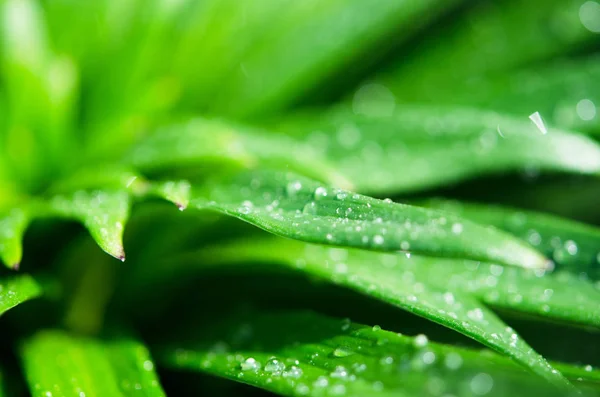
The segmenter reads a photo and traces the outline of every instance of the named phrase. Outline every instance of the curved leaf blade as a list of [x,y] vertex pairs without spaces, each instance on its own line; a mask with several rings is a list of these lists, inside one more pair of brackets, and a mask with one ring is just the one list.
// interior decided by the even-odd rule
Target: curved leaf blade
[[[273,266],[284,266],[329,280],[335,284],[347,287],[418,315],[461,333],[497,351],[507,355],[536,373],[557,384],[565,384],[564,379],[512,329],[465,289],[470,283],[469,276],[459,272],[457,278],[463,277],[462,284],[453,279],[448,283],[450,275],[455,276],[452,261],[441,262],[438,268],[428,268],[428,264],[437,263],[438,259],[424,258],[422,262],[405,261],[398,255],[386,255],[355,250],[334,249],[313,245],[307,245],[292,241],[273,240],[265,242],[251,241],[203,250],[169,262],[188,269],[197,266],[223,265],[241,263],[261,263]],[[600,320],[599,313],[595,310],[595,323]],[[446,270],[436,277],[436,270]]]
[[[600,132],[598,120],[598,106],[600,102],[600,60],[596,55],[588,58],[561,62],[542,68],[538,67],[514,71],[506,75],[496,76],[464,86],[461,91],[453,90],[453,94],[447,98],[448,103],[470,105],[525,117],[536,111],[548,119],[550,125],[595,134]],[[440,102],[445,97],[439,97]]]
[[[32,396],[45,397],[49,395],[58,396],[139,396],[160,397],[165,396],[154,370],[154,365],[146,348],[138,342],[128,339],[124,339],[108,342],[72,336],[64,331],[42,331],[23,341],[20,350],[22,363]],[[56,365],[47,365],[52,362]]]
[[[277,17],[265,24],[269,27],[260,41],[253,45],[250,50],[236,61],[228,78],[223,78],[211,106],[213,112],[238,116],[248,116],[260,114],[269,114],[287,107],[313,87],[324,82],[332,73],[341,71],[344,66],[366,54],[369,49],[378,46],[386,47],[404,40],[425,23],[457,4],[457,0],[449,1],[429,0],[417,2],[384,0],[374,3],[367,0],[356,0],[349,2],[307,0],[301,3],[289,2],[277,12]],[[230,48],[224,42],[220,48]],[[237,43],[239,34],[232,37]],[[323,40],[334,36],[335,40]]]
[[520,119],[491,112],[467,108],[413,105],[403,105],[383,114],[356,114],[346,107],[336,108],[324,114],[320,112],[283,119],[272,124],[273,128],[289,133],[298,138],[304,139],[314,146],[321,148],[323,157],[328,159],[360,192],[378,194],[407,192],[445,185],[476,176],[518,171],[534,170],[568,172],[578,174],[600,175],[600,144],[585,136],[567,131],[549,128],[547,134],[542,134],[529,119]]
[[18,269],[22,258],[22,242],[25,231],[29,222],[29,215],[24,208],[14,207],[6,214],[0,218],[0,258],[6,266],[12,269]]
[[[236,263],[265,263],[275,265],[285,265],[294,269],[308,271],[339,284],[354,283],[351,279],[367,277],[373,288],[385,283],[387,279],[402,280],[391,295],[419,290],[425,286],[436,291],[445,291],[444,300],[450,302],[459,301],[465,297],[474,298],[490,306],[578,325],[600,328],[600,291],[588,281],[567,273],[543,274],[539,272],[482,262],[372,252],[354,249],[334,248],[303,243],[291,240],[271,239],[256,239],[246,242],[241,242],[215,248],[215,256],[222,265]],[[204,262],[213,264],[216,260],[208,252],[201,251],[185,257],[179,265],[183,272],[189,265]],[[380,299],[387,301],[388,297],[384,295],[376,295]],[[153,277],[162,277],[160,271]],[[471,320],[473,312],[466,319]],[[176,268],[177,260],[171,269]],[[197,255],[204,259],[198,261]],[[346,271],[351,275],[345,276]],[[414,301],[414,297],[407,300]]]
[[[510,361],[492,354],[451,347],[428,342],[424,335],[413,338],[353,323],[348,320],[338,320],[308,312],[291,312],[275,314],[255,314],[242,323],[253,332],[250,337],[242,340],[234,335],[239,331],[240,321],[231,321],[211,326],[202,338],[198,338],[198,331],[184,342],[175,342],[159,348],[159,359],[170,368],[205,372],[252,385],[286,396],[308,395],[313,396],[432,396],[445,392],[451,395],[480,395],[479,380],[484,380],[486,395],[501,396],[530,389],[553,395],[569,394],[527,376]],[[432,387],[432,379],[439,379],[438,387]]]
[[498,206],[469,203],[440,199],[433,199],[418,203],[423,206],[449,212],[482,224],[488,224],[512,234],[524,240],[549,257],[557,264],[558,268],[575,273],[584,272],[596,280],[600,275],[600,228],[551,215],[536,212]]
[[129,194],[123,190],[111,191],[98,190],[91,192],[81,190],[69,195],[59,195],[53,196],[49,203],[50,211],[56,215],[81,221],[89,231],[91,235],[101,248],[110,255],[122,261],[126,260],[122,241],[124,226],[129,215],[130,199]]
[[294,170],[315,178],[325,180],[344,187],[352,186],[338,171],[324,160],[314,148],[300,141],[261,130],[216,120],[210,120],[197,118],[184,123],[164,127],[135,147],[127,160],[136,168],[146,172],[175,168],[202,166],[209,168],[215,165],[228,165],[234,168],[252,168],[258,166],[267,166]]
[[439,255],[486,260],[531,268],[546,268],[547,260],[536,251],[494,229],[484,227],[459,218],[416,207],[380,200],[338,189],[330,188],[312,180],[292,173],[272,171],[252,171],[208,182],[194,190],[191,205],[199,209],[211,209],[239,218],[275,234],[308,242],[363,248],[382,251],[396,251],[400,250],[431,255]]
[[586,43],[592,43],[597,38],[592,24],[581,16],[586,14],[587,0],[578,0],[566,2],[561,0],[529,0],[503,4],[493,3],[480,3],[468,9],[463,15],[452,22],[452,26],[445,28],[446,35],[443,42],[439,43],[439,35],[432,36],[411,58],[404,57],[389,73],[382,81],[403,101],[439,103],[443,96],[450,97],[464,84],[476,79],[504,72],[510,73],[519,67],[541,61],[566,52]]
[[12,308],[24,302],[38,297],[42,295],[42,288],[30,275],[18,275],[0,280],[0,315]]

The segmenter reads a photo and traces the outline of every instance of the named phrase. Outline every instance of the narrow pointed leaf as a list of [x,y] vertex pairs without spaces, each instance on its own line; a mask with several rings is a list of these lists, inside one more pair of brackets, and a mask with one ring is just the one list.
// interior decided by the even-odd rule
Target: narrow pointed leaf
[[97,191],[89,192],[81,190],[71,195],[58,195],[53,197],[50,202],[50,207],[57,215],[81,221],[89,231],[91,235],[102,249],[117,259],[124,260],[125,254],[123,249],[122,238],[125,224],[129,215],[130,197],[125,191]]
[[22,242],[25,231],[29,222],[28,213],[22,208],[16,207],[0,216],[0,258],[6,266],[12,269],[18,269],[22,257]]
[[250,168],[261,165],[295,170],[304,174],[345,187],[351,186],[349,182],[324,160],[314,148],[299,141],[260,130],[214,120],[194,119],[188,122],[165,127],[136,146],[128,158],[132,165],[139,169],[149,172],[156,170],[196,166],[208,168],[225,165],[236,167]]
[[[204,372],[252,385],[286,396],[402,396],[469,395],[503,396],[515,393],[539,392],[554,396],[572,395],[564,390],[555,389],[538,378],[528,377],[510,361],[496,355],[428,342],[424,334],[413,338],[371,327],[331,318],[309,312],[293,312],[276,314],[255,314],[251,317],[210,326],[208,330],[195,332],[183,340],[159,348],[159,360],[170,368]],[[241,323],[253,331],[248,338],[238,338]]]
[[69,397],[88,396],[165,396],[154,370],[154,365],[146,348],[140,343],[130,339],[119,339],[109,342],[73,336],[61,331],[42,331],[22,342],[20,350],[20,355],[27,382],[34,397],[61,396]]
[[[511,357],[534,372],[557,384],[565,384],[564,379],[516,333],[465,289],[469,282],[468,276],[462,275],[462,284],[455,282],[450,289],[444,284],[454,272],[453,263],[443,263],[439,267],[448,269],[436,280],[430,281],[436,269],[427,269],[427,261],[402,269],[401,259],[393,255],[376,257],[380,254],[357,251],[355,259],[345,250],[328,248],[312,245],[306,246],[296,242],[273,241],[264,245],[251,240],[250,242],[204,250],[182,258],[179,266],[188,267],[214,265],[224,266],[229,263],[264,263],[274,266],[284,266],[318,276],[393,305],[457,331],[495,350]],[[596,313],[595,322],[599,320]]]
[[579,134],[551,128],[544,134],[526,117],[520,119],[491,112],[465,108],[405,105],[385,114],[357,114],[346,108],[334,109],[325,115],[321,112],[289,118],[273,124],[274,129],[286,131],[298,138],[306,139],[313,145],[322,149],[324,157],[352,182],[356,190],[367,193],[396,193],[444,185],[476,176],[508,172],[533,170],[552,171],[600,175],[600,145],[591,139]]
[[403,57],[384,80],[386,85],[403,101],[423,101],[440,102],[440,96],[451,96],[465,84],[474,79],[503,72],[510,73],[519,67],[565,53],[585,44],[595,42],[597,25],[593,22],[597,14],[593,1],[583,0],[566,1],[560,0],[530,0],[506,3],[479,3],[454,20],[451,26],[445,27],[443,41],[435,34],[416,51],[412,57]]
[[169,181],[150,184],[150,193],[158,196],[174,203],[181,210],[186,209],[189,203],[190,197],[191,186],[189,182],[184,180],[179,181]]
[[451,103],[472,105],[523,117],[537,111],[546,118],[551,125],[596,134],[600,133],[600,69],[600,59],[596,56],[568,62],[563,61],[544,68],[537,67],[516,71],[480,81],[476,81],[469,85],[465,85],[462,90],[453,90],[453,94],[446,99]]
[[524,240],[549,257],[562,269],[576,273],[585,272],[592,278],[600,278],[600,228],[551,215],[498,206],[468,203],[439,199],[434,199],[418,203],[426,207],[446,211],[482,224],[488,224],[508,232]]
[[22,303],[40,296],[42,293],[42,288],[30,275],[19,275],[1,279],[0,282],[0,315],[4,313],[8,310]]
[[[424,24],[460,1],[425,0],[420,2],[385,0],[374,3],[367,0],[356,0],[347,2],[306,0],[301,3],[289,2],[276,13],[277,17],[268,20],[261,28],[266,30],[261,39],[237,62],[229,78],[219,79],[220,83],[212,108],[217,114],[250,115],[269,113],[283,109],[318,84],[322,84],[334,73],[338,73],[353,62],[352,68],[358,68],[365,63],[365,56],[372,56],[369,50],[379,47],[387,48],[402,41]],[[221,48],[228,48],[229,44],[223,43]],[[232,38],[237,41],[238,34]]]
[[525,244],[494,229],[484,227],[459,218],[421,208],[384,201],[349,192],[341,189],[330,188],[312,180],[290,173],[271,171],[252,171],[226,177],[208,182],[195,190],[191,205],[200,209],[212,209],[241,219],[275,234],[308,242],[363,248],[382,251],[396,251],[401,250],[437,256],[441,255],[485,260],[532,268],[546,268],[547,260]]
[[[220,263],[265,263],[285,265],[301,270],[301,264],[307,264],[309,273],[323,267],[319,274],[338,283],[346,279],[345,272],[359,275],[372,274],[372,278],[406,280],[399,289],[410,292],[423,286],[449,292],[445,297],[451,302],[458,299],[453,295],[473,297],[490,306],[533,315],[573,324],[600,328],[600,290],[588,281],[567,273],[545,274],[539,272],[481,262],[380,253],[352,249],[330,248],[288,240],[273,239],[269,240],[253,240],[247,243],[240,243],[218,248],[218,257]],[[211,255],[202,252],[190,255],[181,265],[183,270],[192,263],[197,263],[193,255],[201,255],[209,264]],[[382,281],[375,281],[372,286],[378,286]],[[155,277],[162,277],[159,272]],[[387,300],[384,295],[380,299]]]

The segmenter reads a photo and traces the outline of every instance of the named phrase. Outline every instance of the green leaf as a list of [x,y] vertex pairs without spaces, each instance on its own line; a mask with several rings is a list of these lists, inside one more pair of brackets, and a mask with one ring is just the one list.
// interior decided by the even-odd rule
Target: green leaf
[[[359,68],[361,63],[365,64],[365,56],[372,56],[369,51],[374,47],[390,47],[404,40],[423,24],[460,1],[425,0],[420,2],[383,0],[374,3],[368,0],[337,1],[308,0],[300,3],[287,1],[281,8],[268,6],[261,25],[251,23],[246,30],[238,24],[234,26],[227,26],[227,22],[236,23],[235,19],[224,22],[225,26],[238,34],[223,37],[231,41],[221,42],[216,48],[235,48],[240,36],[257,34],[249,29],[262,29],[260,37],[243,56],[235,59],[229,74],[220,78],[211,76],[218,84],[216,99],[212,99],[211,108],[215,113],[247,116],[274,112],[283,109],[318,84],[324,84],[331,75],[350,65],[354,68]],[[210,30],[205,42],[214,45],[210,40],[222,31],[216,30],[216,34]],[[235,8],[240,8],[239,2],[233,2]],[[222,71],[222,64],[217,63]]]
[[538,67],[519,70],[466,85],[460,90],[453,90],[453,95],[438,99],[457,104],[471,105],[525,117],[537,111],[553,125],[564,128],[596,134],[600,133],[598,118],[598,106],[600,102],[600,60],[596,55],[588,58],[559,62],[543,68]]
[[154,370],[154,365],[146,348],[137,341],[130,339],[117,339],[106,342],[73,336],[61,331],[42,331],[23,341],[20,350],[21,359],[27,381],[32,395],[41,397],[52,396],[76,397],[83,396],[165,396]]
[[137,145],[127,158],[133,166],[145,172],[154,172],[193,166],[203,169],[210,174],[214,173],[215,166],[229,166],[233,168],[250,168],[262,165],[295,170],[312,177],[325,180],[344,187],[351,186],[349,182],[321,157],[315,148],[284,136],[279,136],[269,132],[222,121],[196,118],[187,122],[164,127]]
[[275,314],[254,314],[234,321],[227,321],[189,333],[188,337],[159,348],[159,360],[170,368],[204,372],[252,385],[286,396],[407,396],[470,395],[505,396],[514,393],[521,395],[530,393],[557,396],[572,395],[564,390],[557,390],[535,378],[529,377],[510,361],[494,354],[431,343],[423,334],[413,338],[382,330],[379,326],[369,327],[308,312],[292,312]]
[[322,156],[353,184],[355,190],[365,193],[398,193],[445,185],[472,177],[513,171],[541,170],[600,175],[600,146],[590,138],[571,132],[549,128],[546,135],[526,118],[520,119],[491,112],[465,108],[432,106],[402,105],[383,113],[357,114],[346,107],[339,107],[325,113],[319,112],[299,115],[272,123],[272,128],[291,133],[295,137],[305,139],[309,144],[322,150]]
[[12,269],[18,269],[22,256],[22,240],[29,221],[29,214],[22,208],[14,207],[2,216],[0,214],[0,258],[6,266]]
[[74,102],[78,88],[78,78],[76,66],[67,56],[56,57],[51,50],[51,39],[48,35],[42,6],[38,2],[30,0],[6,0],[0,7],[0,26],[2,50],[0,54],[3,78],[3,93],[7,98],[7,110],[3,116],[5,140],[2,145],[6,147],[4,155],[11,163],[13,176],[23,186],[38,190],[53,173],[72,163],[72,157],[63,155],[72,149],[75,143],[72,134],[72,121]]
[[[307,271],[354,288],[352,277],[372,279],[373,287],[390,283],[387,279],[397,280],[398,288],[391,295],[404,295],[424,286],[449,293],[443,297],[450,303],[460,300],[456,297],[471,296],[490,306],[578,325],[600,327],[600,290],[578,276],[563,272],[549,274],[482,262],[370,252],[356,249],[330,248],[287,240],[274,239],[240,242],[215,248],[214,255],[222,265],[229,263],[266,263],[274,265],[285,265],[294,269]],[[206,263],[215,263],[210,248],[188,256],[179,265],[183,271],[190,264],[203,263],[195,257],[200,255]],[[380,299],[387,300],[386,296],[374,295]],[[472,320],[473,315],[467,315],[466,321]],[[170,270],[177,268],[174,263]],[[153,277],[161,277],[160,272]]]
[[400,250],[439,256],[447,256],[485,260],[531,268],[546,268],[547,260],[525,244],[494,229],[484,227],[460,218],[420,208],[367,197],[340,189],[327,187],[313,180],[291,173],[272,171],[251,171],[210,181],[195,189],[190,205],[200,209],[211,209],[236,217],[275,234],[308,242],[363,248],[382,251],[396,251]]
[[564,269],[577,274],[584,272],[596,280],[600,275],[600,228],[546,214],[491,205],[464,203],[456,201],[439,199],[432,199],[418,203],[423,206],[452,213],[479,223],[491,225],[508,232],[526,241],[538,250],[554,260],[560,269]]
[[59,195],[53,196],[49,203],[51,209],[56,215],[81,221],[89,231],[93,238],[104,251],[116,258],[125,261],[125,256],[122,241],[124,226],[129,215],[130,199],[129,194],[122,190],[112,191],[96,191],[90,192],[81,190],[69,195]]
[[12,308],[22,303],[40,296],[42,293],[42,288],[30,275],[19,275],[6,278],[0,281],[0,315]]
[[[273,240],[265,242],[252,240],[206,249],[169,261],[168,269],[192,269],[199,266],[224,266],[228,264],[264,264],[268,266],[283,266],[317,276],[396,306],[457,331],[516,360],[533,371],[558,384],[563,382],[561,376],[517,334],[477,299],[503,307],[548,315],[551,311],[556,317],[600,326],[600,314],[597,309],[599,292],[595,290],[595,296],[586,297],[585,293],[594,290],[590,287],[565,302],[560,300],[576,290],[577,283],[553,299],[545,293],[544,284],[535,284],[537,278],[532,274],[524,276],[501,266],[437,259],[412,257],[408,259],[400,255],[371,253],[364,251],[307,245],[292,241]],[[507,270],[507,275],[502,278],[499,270]],[[495,279],[496,285],[490,286],[490,278]],[[545,287],[556,287],[556,283],[551,282]],[[480,265],[481,272],[472,271]],[[529,297],[533,301],[523,303]],[[514,297],[521,294],[518,302]]]
[[470,81],[502,72],[511,73],[516,68],[571,51],[584,43],[592,43],[597,38],[593,20],[597,14],[593,10],[589,13],[589,4],[597,4],[586,0],[565,1],[561,0],[530,0],[501,3],[481,3],[470,8],[460,17],[453,20],[450,26],[444,27],[443,40],[437,35],[433,35],[410,57],[403,57],[383,81],[402,101],[427,101],[437,103],[444,100],[444,95],[450,97]]

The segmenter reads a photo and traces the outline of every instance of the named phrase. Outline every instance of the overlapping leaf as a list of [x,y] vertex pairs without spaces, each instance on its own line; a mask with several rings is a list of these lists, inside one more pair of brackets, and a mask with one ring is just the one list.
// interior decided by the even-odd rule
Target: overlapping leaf
[[0,280],[0,315],[4,313],[8,310],[22,303],[40,296],[42,293],[42,288],[30,275],[21,275],[7,278],[6,277]]
[[[418,2],[386,0],[375,2],[360,0],[347,2],[311,0],[300,3],[289,2],[278,11],[276,20],[271,23],[261,39],[239,62],[241,63],[228,78],[219,79],[218,96],[212,107],[219,114],[247,115],[273,112],[283,108],[331,75],[363,55],[365,49],[376,45],[387,46],[396,44],[408,36],[425,21],[429,20],[459,2],[432,0]],[[404,29],[398,30],[399,25]]]
[[[324,157],[349,179],[357,191],[382,194],[391,192],[396,193],[443,185],[481,175],[514,171],[520,172],[545,170],[600,175],[600,146],[591,139],[575,133],[549,128],[541,131],[527,118],[521,119],[473,109],[450,107],[404,105],[390,108],[385,113],[365,112],[358,114],[344,107],[334,109],[328,113],[321,112],[289,118],[273,124],[274,129],[286,131],[311,143],[314,147],[321,148]],[[381,110],[381,105],[376,105],[376,109]]]
[[434,35],[410,58],[403,58],[383,81],[402,102],[415,101],[419,102],[426,101],[436,103],[454,95],[455,90],[462,90],[462,85],[486,76],[504,72],[511,72],[518,67],[549,58],[594,41],[600,28],[597,23],[598,10],[596,1],[579,0],[566,2],[559,0],[533,0],[526,1],[495,3],[482,3],[472,7],[453,21],[453,26],[445,27],[444,42],[439,43],[439,36]]
[[[270,266],[284,266],[329,280],[333,283],[353,289],[439,323],[466,335],[513,358],[537,373],[560,384],[560,378],[541,356],[534,352],[520,336],[492,313],[482,302],[494,306],[586,325],[600,326],[600,313],[597,309],[600,293],[591,286],[582,281],[548,278],[521,270],[483,263],[412,257],[395,254],[384,254],[311,245],[290,241],[272,240],[268,241],[253,240],[196,252],[170,262],[169,270],[180,269],[170,275],[182,275],[197,267],[232,264],[264,264]],[[162,277],[160,271],[155,277]]]
[[304,241],[385,251],[407,251],[426,254],[486,260],[530,268],[545,268],[548,262],[545,258],[519,241],[494,229],[488,228],[454,217],[421,208],[371,198],[340,189],[330,188],[312,180],[293,173],[258,170],[229,175],[207,182],[193,191],[191,206],[201,209],[213,209],[249,222],[275,234]]
[[74,336],[62,331],[41,331],[23,341],[20,351],[21,358],[26,378],[33,396],[45,397],[50,396],[165,396],[154,370],[154,364],[146,348],[136,340],[123,338],[106,342]]
[[307,312],[292,312],[279,314],[256,314],[246,319],[218,324],[194,333],[182,340],[160,347],[159,360],[171,368],[205,372],[255,386],[284,395],[295,396],[305,395],[314,396],[398,396],[475,395],[502,396],[513,393],[542,393],[546,395],[576,395],[538,383],[537,378],[528,377],[509,361],[496,355],[430,343],[423,334],[413,338],[385,331],[376,326],[370,327],[352,323],[348,320],[338,320]]
[[596,134],[600,132],[600,124],[598,120],[598,106],[600,102],[600,86],[600,59],[596,56],[568,62],[564,61],[542,68],[530,68],[472,83],[464,86],[462,90],[454,90],[451,96],[439,99],[450,103],[481,107],[516,115],[524,118],[537,111],[553,125]]
[[419,204],[424,206],[450,212],[482,224],[489,224],[521,238],[552,259],[561,268],[576,274],[583,272],[593,278],[600,277],[600,229],[592,226],[550,215],[516,209],[490,205],[466,203],[455,201],[439,199],[431,199]]

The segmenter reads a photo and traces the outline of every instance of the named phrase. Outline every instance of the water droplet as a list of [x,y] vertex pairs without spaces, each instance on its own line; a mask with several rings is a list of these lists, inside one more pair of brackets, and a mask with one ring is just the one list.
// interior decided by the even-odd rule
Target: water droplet
[[443,295],[444,301],[449,305],[451,305],[455,303],[455,298],[452,292],[445,292]]
[[253,358],[249,357],[240,364],[240,367],[242,371],[256,371],[260,369],[261,368],[261,364]]
[[336,357],[340,358],[343,357],[347,357],[356,353],[353,351],[343,347],[337,347],[333,352],[333,356]]
[[347,370],[344,366],[336,366],[335,370],[334,371],[330,373],[330,377],[340,379],[345,379],[347,378],[349,374]]
[[152,371],[154,369],[154,365],[152,361],[148,360],[145,360],[143,364],[143,366],[144,370],[148,371]]
[[329,385],[329,381],[327,377],[325,376],[319,376],[315,381],[313,384],[314,387],[320,388],[324,388],[328,386]]
[[316,200],[320,200],[325,198],[328,194],[327,189],[323,187],[317,187],[314,193],[314,199]]
[[377,325],[375,325],[372,327],[372,331],[376,332],[381,331],[381,326]]
[[376,245],[382,245],[384,242],[384,237],[380,235],[375,235],[373,238],[373,243]]
[[300,378],[302,376],[303,372],[298,366],[294,365],[292,365],[287,371],[283,372],[283,376],[287,378],[291,378],[296,379]]
[[463,362],[462,358],[459,354],[454,352],[449,352],[446,356],[444,361],[445,365],[448,369],[454,370],[458,369],[462,366]]
[[463,225],[460,223],[454,223],[452,226],[452,231],[454,234],[458,234],[462,233],[463,229]]
[[296,391],[298,395],[307,395],[310,393],[310,389],[308,385],[303,384],[299,384],[296,388]]
[[587,99],[582,99],[577,103],[576,107],[576,111],[579,117],[584,121],[589,121],[595,118],[597,112],[595,104],[591,100]]
[[485,373],[479,373],[473,377],[470,383],[470,387],[472,392],[476,395],[481,396],[488,394],[492,390],[494,382],[493,383],[493,378],[489,375]]
[[578,251],[578,247],[576,243],[575,242],[571,240],[567,240],[564,245],[565,248],[567,252],[571,255],[576,255]]
[[270,358],[266,363],[264,369],[264,371],[272,373],[274,375],[279,375],[285,370],[286,366],[284,363],[279,360],[275,358]]
[[311,201],[304,206],[302,212],[305,214],[312,215],[316,215],[318,211],[317,204],[313,201]]
[[579,11],[579,17],[581,22],[585,28],[594,33],[600,33],[600,5],[598,2],[590,0],[581,5]]
[[584,368],[585,371],[588,372],[592,372],[593,368],[592,365],[586,365]]
[[286,192],[288,196],[294,196],[301,190],[302,186],[301,182],[299,181],[292,181],[287,184],[286,188]]
[[434,363],[436,358],[435,353],[428,351],[429,352],[425,352],[422,356],[422,361],[426,364],[428,365]]
[[423,347],[427,345],[429,341],[427,336],[423,334],[418,334],[414,339],[414,344],[419,347]]
[[394,363],[394,358],[390,356],[384,356],[386,357],[382,357],[379,362],[380,362],[380,364],[385,366],[386,365],[390,365]]
[[336,274],[345,274],[348,272],[348,268],[347,264],[343,263],[338,263],[334,265],[334,270]]
[[479,308],[475,308],[477,309],[469,310],[467,313],[467,315],[471,320],[476,321],[482,321],[484,316],[483,311]]
[[534,230],[529,230],[527,233],[527,241],[532,245],[537,246],[542,242],[542,238],[540,234],[536,231]]
[[346,393],[346,389],[345,385],[341,384],[336,384],[338,385],[333,385],[329,390],[332,395],[336,395],[339,396],[343,395]]
[[346,331],[350,329],[351,324],[351,320],[348,318],[346,318],[342,320],[342,324],[341,329],[342,331]]

